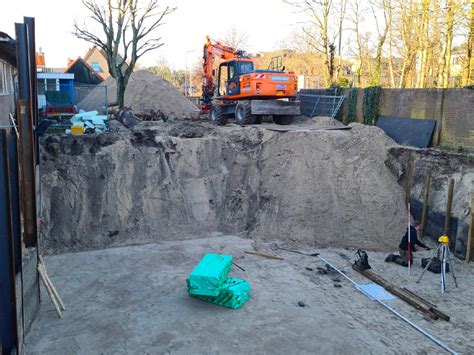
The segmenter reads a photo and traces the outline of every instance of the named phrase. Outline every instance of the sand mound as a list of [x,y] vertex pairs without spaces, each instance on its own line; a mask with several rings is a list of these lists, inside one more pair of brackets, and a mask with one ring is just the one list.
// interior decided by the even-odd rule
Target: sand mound
[[[125,95],[125,106],[132,108],[135,115],[142,116],[160,116],[161,112],[166,118],[179,120],[196,118],[199,114],[198,108],[174,88],[170,83],[148,71],[144,70],[140,70],[132,74],[129,81]],[[85,98],[78,104],[79,108],[86,110],[95,110],[103,106],[103,88],[97,87]],[[107,86],[108,96],[108,101],[111,102],[115,101],[116,95],[116,81],[111,76],[102,84]]]

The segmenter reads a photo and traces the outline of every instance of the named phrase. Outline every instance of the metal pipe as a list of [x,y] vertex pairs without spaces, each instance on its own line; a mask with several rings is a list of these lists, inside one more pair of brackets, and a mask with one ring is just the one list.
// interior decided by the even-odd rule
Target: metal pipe
[[377,299],[374,300],[376,301],[401,319],[403,320],[419,332],[427,337],[439,346],[447,351],[452,354],[457,354],[457,352],[450,348],[445,344],[436,338],[408,319],[401,314],[390,306],[384,302]]
[[[390,306],[384,302],[374,298],[374,300],[383,306],[394,314],[398,317],[403,320],[415,329],[425,336],[431,340],[439,346],[447,351],[452,354],[457,354],[457,352],[453,350],[446,345],[442,342],[430,334],[401,314]],[[333,269],[353,284],[359,291],[367,296],[361,289],[359,284],[358,284],[341,271],[334,266],[328,261],[319,255],[317,256],[327,264]]]

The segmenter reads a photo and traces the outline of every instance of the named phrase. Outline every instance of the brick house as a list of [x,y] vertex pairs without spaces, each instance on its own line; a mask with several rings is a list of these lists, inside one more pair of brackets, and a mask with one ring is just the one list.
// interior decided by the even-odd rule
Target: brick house
[[12,114],[16,113],[15,102],[15,88],[16,66],[16,49],[15,40],[5,33],[0,31],[0,125],[7,125],[11,124],[9,117],[10,112]]
[[104,80],[102,75],[100,75],[105,73],[96,72],[89,64],[85,62],[83,58],[79,57],[77,59],[69,61],[68,65],[64,71],[66,73],[74,74],[74,82],[81,84],[95,85],[99,84]]
[[[83,58],[83,61],[89,65],[103,80],[107,79],[110,75],[109,73],[106,54],[104,53],[103,49],[96,47],[98,46],[92,46],[87,53]],[[120,55],[118,55],[118,60],[122,59]]]

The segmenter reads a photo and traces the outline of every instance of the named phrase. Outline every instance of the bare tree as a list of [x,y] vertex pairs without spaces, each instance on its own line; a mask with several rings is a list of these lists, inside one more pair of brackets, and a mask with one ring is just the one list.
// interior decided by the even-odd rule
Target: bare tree
[[245,48],[248,44],[248,39],[249,37],[247,33],[237,30],[237,28],[233,27],[226,33],[224,40],[222,41],[227,45],[235,49],[244,50],[245,50]]
[[125,91],[130,77],[139,58],[146,53],[162,46],[161,37],[157,37],[157,30],[162,24],[163,18],[175,9],[167,7],[161,11],[159,5],[159,0],[149,0],[145,5],[139,0],[107,0],[105,4],[96,0],[81,0],[89,12],[89,20],[98,25],[102,33],[98,34],[91,30],[86,22],[81,26],[75,22],[74,27],[74,35],[97,46],[103,50],[106,56],[110,75],[117,80],[116,105],[123,108]]
[[414,21],[414,17],[417,12],[417,6],[416,1],[410,0],[411,1],[398,0],[397,5],[399,13],[399,32],[402,43],[402,60],[403,60],[399,83],[400,88],[412,87],[413,77],[416,66],[416,50],[418,44],[416,40],[417,33],[416,32],[416,27]]
[[[306,15],[307,19],[307,24],[303,26],[302,30],[310,46],[316,51],[322,54],[325,63],[327,84],[333,84],[335,72],[334,64],[334,60],[336,48],[335,42],[341,34],[343,26],[342,25],[343,20],[339,21],[338,18],[341,14],[336,10],[336,0],[321,0],[317,1],[305,0],[284,0],[282,1],[294,7],[297,11]],[[341,15],[344,16],[344,10]]]
[[421,5],[420,13],[417,30],[418,34],[418,57],[419,67],[417,73],[416,88],[424,88],[426,85],[426,79],[428,71],[428,66],[429,42],[429,29],[430,7],[431,0],[422,0]]
[[466,55],[464,61],[462,84],[464,86],[474,85],[474,1],[471,1],[471,4],[465,6],[465,12],[464,10],[466,25],[468,29],[466,36]]
[[438,84],[439,87],[447,87],[449,81],[452,49],[452,45],[454,37],[454,24],[455,8],[455,4],[454,0],[447,0],[446,5],[446,14],[443,45],[441,55],[439,59],[439,63]]
[[356,82],[359,87],[362,82],[362,73],[364,65],[365,58],[368,57],[368,49],[366,46],[367,41],[364,41],[363,35],[361,32],[362,19],[364,15],[365,11],[363,5],[362,0],[354,0],[351,5],[350,10],[349,18],[353,25],[352,30],[354,31],[355,37],[356,57],[358,61],[358,64],[356,72]]
[[[354,80],[358,85],[375,84],[387,84],[382,78],[387,78],[390,87],[447,87],[460,84],[467,85],[473,81],[474,69],[474,16],[471,11],[474,6],[471,0],[286,0],[282,0],[286,3],[292,5],[296,12],[306,16],[300,37],[306,44],[292,45],[297,50],[312,53],[319,53],[326,67],[318,70],[323,73],[327,85],[339,77],[342,64],[342,37],[348,52],[352,52],[355,66]],[[450,80],[454,75],[457,80]]]
[[338,80],[340,76],[342,69],[342,46],[343,28],[346,12],[348,1],[349,0],[340,0],[339,5],[338,31],[339,32],[338,41],[338,62],[336,74],[336,80]]
[[393,88],[396,86],[395,81],[395,75],[393,59],[393,20],[393,5],[392,0],[387,0],[387,1],[384,7],[387,29],[388,27],[388,65],[390,81],[390,87]]
[[[377,1],[371,1],[370,6],[375,19],[376,28],[378,37],[377,36],[375,59],[375,71],[372,75],[371,82],[372,85],[380,85],[381,81],[382,60],[383,54],[383,47],[387,38],[387,36],[390,24],[388,14],[387,8],[391,6],[390,0],[381,0]],[[383,15],[384,20],[382,29],[379,19],[377,10],[381,10]]]

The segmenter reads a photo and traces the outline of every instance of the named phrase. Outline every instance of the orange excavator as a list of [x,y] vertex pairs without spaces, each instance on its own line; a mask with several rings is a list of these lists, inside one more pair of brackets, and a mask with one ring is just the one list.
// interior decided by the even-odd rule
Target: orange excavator
[[[241,125],[261,123],[264,116],[272,115],[274,123],[281,124],[290,124],[295,116],[300,114],[300,108],[299,103],[296,99],[298,94],[297,78],[294,72],[286,72],[275,57],[267,70],[255,70],[253,60],[243,51],[235,49],[213,40],[208,35],[204,47],[203,80],[201,106],[201,112],[209,112],[211,122],[220,125],[225,125],[228,119],[235,117],[236,122]],[[214,68],[215,58],[225,60],[219,64],[218,68]]]

